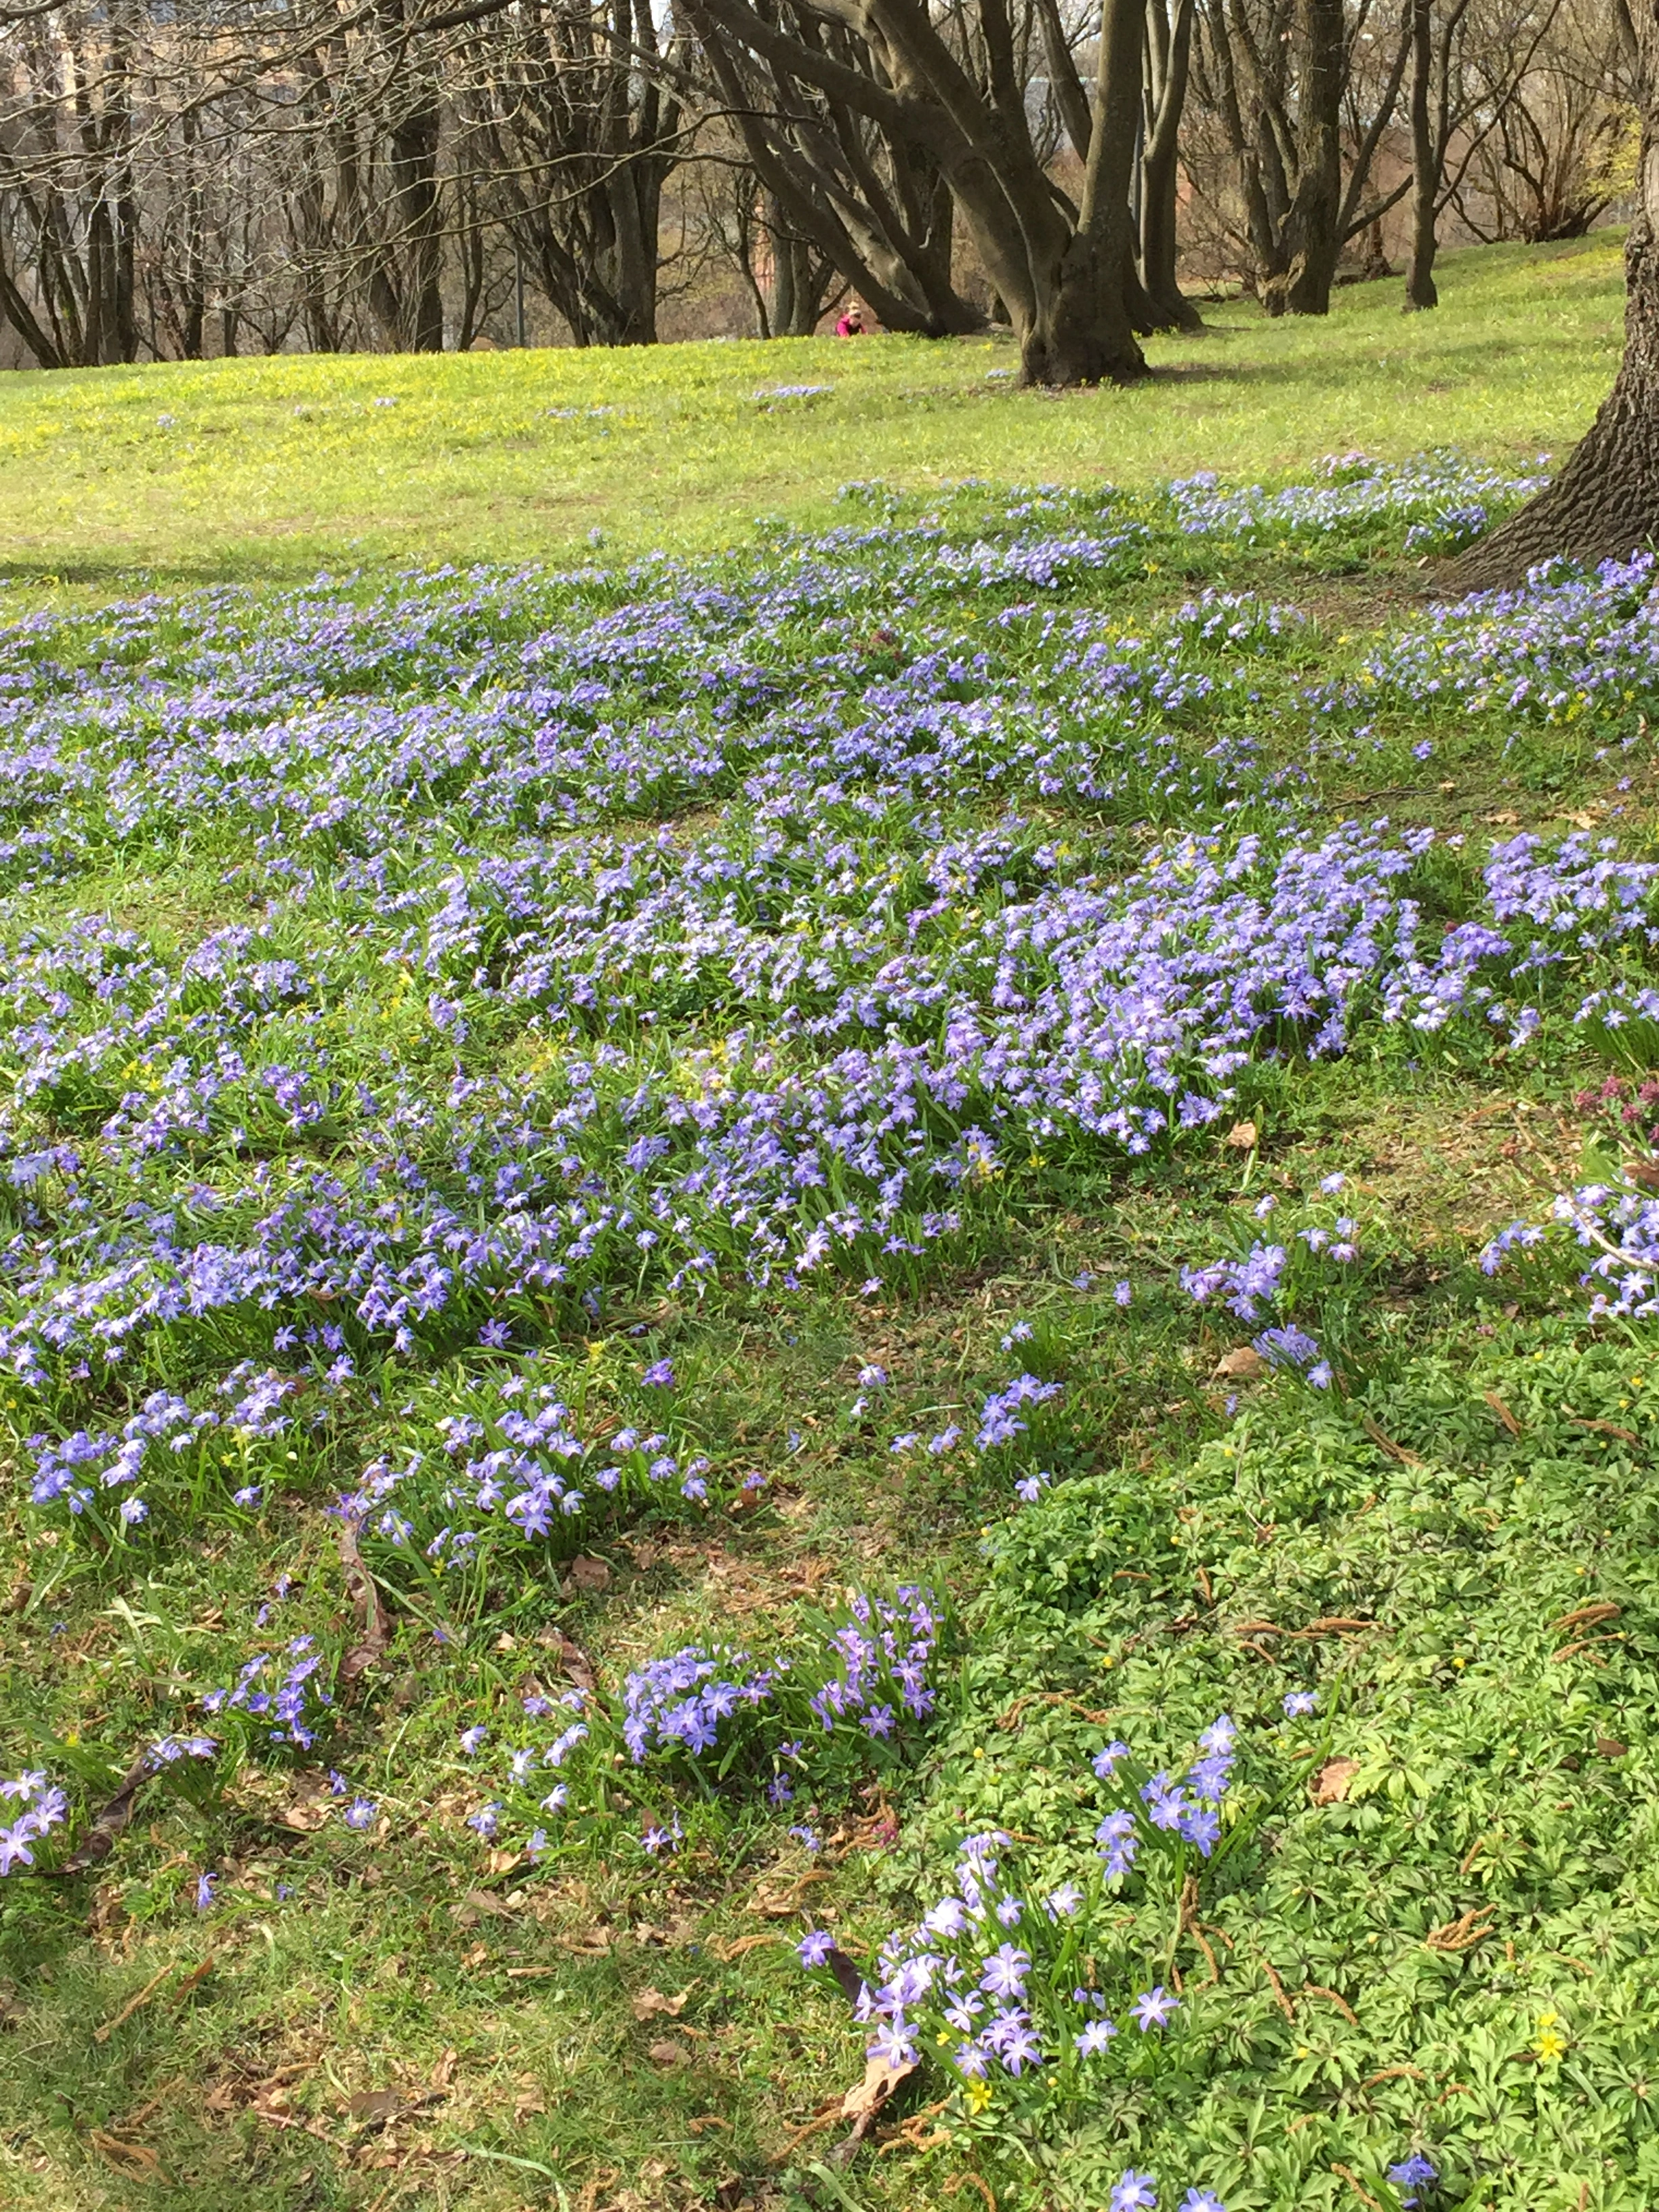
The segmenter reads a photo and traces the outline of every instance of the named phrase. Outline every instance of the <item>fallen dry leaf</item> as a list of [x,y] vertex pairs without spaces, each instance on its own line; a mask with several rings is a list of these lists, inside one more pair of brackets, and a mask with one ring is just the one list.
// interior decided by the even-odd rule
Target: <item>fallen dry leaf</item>
[[106,1859],[131,1820],[136,1796],[144,1782],[153,1778],[155,1771],[147,1754],[140,1757],[129,1769],[114,1795],[103,1805],[76,1851],[52,1872],[59,1879],[80,1873]]
[[276,1818],[281,1826],[295,1832],[305,1834],[318,1832],[328,1823],[332,1816],[332,1804],[331,1797],[307,1795],[278,1812]]
[[596,1679],[592,1668],[580,1647],[561,1630],[550,1624],[538,1632],[536,1641],[538,1645],[556,1656],[566,1676],[579,1688],[591,1692],[596,1686]]
[[1267,1360],[1252,1346],[1246,1346],[1234,1348],[1224,1354],[1218,1362],[1214,1371],[1217,1376],[1238,1380],[1257,1380],[1268,1371]]
[[88,2141],[106,2164],[129,2179],[148,2184],[165,2181],[158,2154],[144,2145],[126,2142],[99,2128],[88,2130]]
[[840,2117],[854,2122],[848,2142],[861,2141],[893,2093],[916,2069],[911,2063],[895,2067],[883,2058],[869,2057],[863,2080],[847,2092],[840,2106]]
[[1484,1395],[1485,1401],[1506,1431],[1512,1436],[1519,1437],[1524,1433],[1522,1425],[1500,1395],[1494,1390],[1487,1390]]
[[512,1911],[501,1899],[490,1892],[480,1889],[470,1889],[465,1894],[461,1905],[455,1909],[453,1917],[463,1926],[475,1924],[479,1917],[513,1917]]
[[650,2046],[648,2056],[653,2063],[668,2069],[690,2063],[691,2054],[685,2045],[672,2040],[662,2040]]
[[1245,1152],[1252,1151],[1258,1143],[1258,1131],[1255,1124],[1249,1121],[1242,1121],[1233,1125],[1227,1133],[1224,1142],[1229,1147]]
[[584,1955],[600,1956],[608,1954],[611,1947],[611,1937],[607,1931],[596,1928],[561,1936],[558,1939],[563,1948]]
[[391,2118],[400,2109],[403,2100],[396,2089],[381,2088],[356,2093],[349,2098],[348,2109],[351,2118],[360,2123],[382,2123]]
[[1363,1415],[1362,1426],[1368,1436],[1384,1452],[1402,1464],[1419,1468],[1425,1463],[1419,1455],[1389,1436],[1370,1415]]
[[569,1563],[567,1579],[578,1589],[588,1593],[601,1593],[608,1589],[612,1580],[612,1570],[605,1561],[588,1555],[578,1555]]
[[723,1962],[731,1963],[757,1948],[781,1945],[789,1940],[781,1935],[763,1932],[745,1936],[728,1942],[714,1944],[711,1948]]
[[1358,1762],[1350,1759],[1339,1758],[1328,1760],[1314,1780],[1313,1802],[1316,1806],[1337,1802],[1345,1799],[1353,1778],[1359,1771]]
[[1595,1746],[1598,1755],[1609,1759],[1621,1759],[1627,1754],[1628,1746],[1619,1740],[1607,1736],[1598,1735]]
[[360,1640],[342,1656],[336,1678],[342,1684],[350,1685],[384,1654],[389,1641],[389,1633],[377,1585],[363,1564],[359,1549],[356,1524],[349,1520],[342,1520],[337,1545],[345,1583],[359,1616]]
[[684,2008],[687,1999],[687,1992],[679,1993],[671,1997],[657,1989],[647,1989],[635,1994],[629,2003],[635,2021],[642,2022],[658,2015],[677,2018]]

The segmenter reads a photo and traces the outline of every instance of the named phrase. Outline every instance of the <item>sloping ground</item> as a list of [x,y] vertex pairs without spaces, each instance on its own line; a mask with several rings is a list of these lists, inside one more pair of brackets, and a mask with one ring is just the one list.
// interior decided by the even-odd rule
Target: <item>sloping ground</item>
[[1350,460],[1277,493],[1199,479],[1146,493],[848,490],[832,532],[776,532],[757,555],[42,611],[9,631],[2,1352],[10,1459],[0,1707],[7,1770],[0,2183],[19,2205],[230,2201],[274,2206],[1036,2205],[1643,2207],[1651,2200],[1653,1669],[1651,1064],[1659,880],[1650,844],[1656,599],[1645,565],[1448,611],[1411,599],[1431,561],[1524,495],[1526,478],[1443,456],[1395,468]]
[[1012,340],[794,340],[442,356],[303,356],[7,376],[0,380],[0,574],[32,590],[119,590],[238,580],[298,582],[319,571],[586,556],[594,532],[614,555],[721,549],[745,536],[757,513],[823,528],[842,482],[876,475],[923,491],[960,478],[1146,485],[1204,465],[1230,474],[1292,475],[1315,456],[1357,448],[1396,459],[1431,444],[1462,445],[1519,461],[1563,449],[1587,427],[1614,373],[1623,321],[1621,240],[1607,232],[1559,246],[1480,249],[1443,257],[1442,311],[1402,319],[1397,279],[1340,291],[1330,319],[1269,321],[1245,303],[1206,303],[1203,334],[1150,341],[1154,380],[1130,392],[1020,393]]

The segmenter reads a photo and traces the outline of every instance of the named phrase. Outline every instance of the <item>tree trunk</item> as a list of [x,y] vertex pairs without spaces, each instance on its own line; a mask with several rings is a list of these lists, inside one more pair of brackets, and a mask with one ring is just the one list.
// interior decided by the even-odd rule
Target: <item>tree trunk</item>
[[1052,274],[1035,266],[1031,300],[1019,330],[1024,378],[1027,384],[1049,386],[1134,381],[1146,374],[1146,364],[1133,328],[1125,280],[1133,273],[1128,196],[1141,106],[1142,0],[1103,0],[1093,127],[1077,226]]
[[1639,89],[1644,132],[1639,204],[1628,236],[1626,258],[1627,290],[1624,357],[1613,388],[1558,479],[1516,515],[1452,563],[1447,574],[1453,588],[1461,591],[1515,584],[1536,563],[1559,555],[1590,565],[1607,558],[1622,558],[1659,540],[1659,118],[1656,116],[1656,49],[1659,47],[1659,4],[1647,0],[1640,16],[1644,64]]
[[1195,331],[1203,326],[1198,311],[1181,291],[1176,274],[1177,157],[1179,129],[1188,91],[1194,0],[1175,0],[1172,19],[1164,0],[1148,0],[1148,110],[1141,163],[1139,278],[1160,326]]
[[1637,51],[1634,93],[1642,129],[1638,205],[1627,238],[1626,339],[1622,362],[1612,391],[1556,482],[1489,538],[1477,543],[1448,570],[1454,589],[1467,590],[1517,583],[1531,566],[1552,556],[1565,556],[1587,564],[1623,556],[1659,541],[1659,0],[1642,0],[1631,10]]
[[1405,312],[1437,307],[1437,292],[1432,273],[1437,246],[1436,225],[1440,167],[1431,117],[1431,100],[1433,59],[1431,0],[1411,0],[1412,69],[1410,112],[1413,157],[1412,244],[1406,290]]
[[1344,30],[1342,0],[1300,0],[1297,17],[1301,59],[1297,147],[1297,182],[1284,231],[1286,266],[1282,276],[1270,281],[1267,291],[1280,290],[1283,308],[1293,313],[1322,315],[1328,313],[1330,292],[1341,241],[1340,222],[1341,192],[1340,136]]

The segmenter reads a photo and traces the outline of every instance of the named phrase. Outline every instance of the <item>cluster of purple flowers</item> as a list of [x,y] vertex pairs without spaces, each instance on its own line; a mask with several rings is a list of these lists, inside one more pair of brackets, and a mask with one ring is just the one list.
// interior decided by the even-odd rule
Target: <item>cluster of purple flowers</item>
[[[1195,1847],[1203,1859],[1211,1856],[1221,1835],[1221,1805],[1232,1777],[1237,1729],[1231,1717],[1224,1712],[1197,1739],[1200,1755],[1181,1777],[1160,1770],[1136,1787],[1133,1799],[1120,1787],[1121,1802],[1101,1820],[1094,1838],[1109,1881],[1122,1878],[1133,1868],[1144,1841],[1178,1840]],[[1130,1747],[1115,1740],[1096,1755],[1091,1764],[1097,1780],[1112,1784],[1131,1760]]]
[[1516,589],[1482,593],[1435,608],[1405,629],[1367,659],[1353,702],[1419,702],[1438,696],[1457,702],[1470,714],[1494,713],[1553,723],[1577,720],[1588,712],[1650,699],[1659,679],[1659,583],[1653,554],[1605,562],[1589,577],[1560,563],[1538,568]]
[[1018,1415],[1020,1407],[1035,1407],[1054,1400],[1062,1393],[1064,1385],[1054,1381],[1045,1382],[1027,1371],[1016,1377],[1000,1390],[988,1394],[981,1409],[975,1445],[982,1453],[1014,1442],[1018,1436],[1026,1432],[1030,1425]]
[[[228,1409],[196,1406],[169,1390],[154,1390],[118,1431],[89,1432],[82,1429],[61,1438],[38,1432],[26,1440],[36,1463],[29,1496],[37,1507],[62,1501],[74,1515],[88,1510],[102,1491],[126,1490],[118,1509],[120,1520],[131,1528],[149,1517],[149,1505],[131,1488],[164,1450],[176,1459],[216,1437],[242,1443],[282,1435],[289,1425],[288,1416],[278,1410],[296,1388],[293,1378],[269,1371],[255,1376],[252,1362],[242,1362],[219,1382],[216,1395],[235,1401]],[[235,1493],[235,1503],[250,1506],[259,1502],[260,1486],[248,1483]]]
[[[861,1990],[856,2016],[875,2025],[868,2054],[896,2066],[915,2063],[923,2043],[954,2042],[948,2061],[960,2080],[976,2082],[997,2072],[1016,2080],[1055,2059],[1065,2043],[1085,2058],[1103,2055],[1118,2031],[1099,1992],[1085,1989],[1057,1993],[1036,1960],[1044,1936],[1076,1917],[1085,1900],[1078,1886],[1066,1882],[1042,1897],[1022,1898],[1001,1880],[1001,1854],[1011,1840],[993,1832],[966,1839],[959,1849],[952,1887],[931,1905],[915,1927],[894,1932],[881,1949],[876,1981]],[[1127,2009],[1142,2035],[1166,2026],[1180,2002],[1157,1984],[1138,1994]],[[820,1966],[828,1956],[829,1938],[815,1930],[799,1947],[803,1964]]]
[[1206,471],[1171,484],[1167,493],[1180,529],[1188,536],[1237,538],[1250,543],[1341,532],[1357,524],[1407,521],[1407,550],[1441,546],[1478,515],[1474,528],[1483,527],[1490,507],[1502,512],[1534,493],[1547,482],[1547,457],[1540,457],[1537,472],[1508,477],[1472,457],[1442,451],[1391,464],[1355,452],[1321,464],[1316,483],[1270,492],[1259,486],[1223,489],[1215,473]]
[[757,1668],[746,1651],[693,1644],[627,1674],[623,1687],[623,1739],[635,1764],[642,1763],[652,1752],[682,1750],[696,1759],[716,1747],[722,1723],[745,1708],[752,1709],[766,1704],[787,1662],[769,1668]]
[[1591,1182],[1554,1197],[1549,1223],[1515,1222],[1490,1241],[1480,1255],[1480,1264],[1487,1275],[1497,1273],[1512,1253],[1540,1250],[1559,1237],[1592,1255],[1578,1277],[1581,1285],[1592,1292],[1589,1311],[1592,1318],[1650,1317],[1659,1313],[1659,1200],[1644,1190]]
[[0,1877],[34,1865],[33,1845],[64,1821],[69,1806],[65,1792],[51,1782],[46,1771],[34,1769],[0,1783],[0,1797],[12,1814],[9,1825],[0,1826]]
[[210,1690],[200,1700],[202,1710],[213,1717],[240,1711],[265,1724],[263,1732],[271,1745],[312,1748],[333,1704],[332,1692],[317,1681],[325,1662],[313,1635],[302,1634],[289,1640],[283,1654],[258,1653],[240,1668],[233,1683]]
[[842,1723],[854,1723],[872,1739],[890,1738],[898,1725],[901,1711],[921,1721],[933,1712],[937,1698],[926,1673],[939,1638],[940,1625],[937,1602],[931,1589],[908,1583],[897,1586],[892,1600],[854,1590],[848,1598],[851,1619],[830,1633],[823,1657],[835,1669],[809,1698],[808,1709],[827,1735]]
[[[555,1815],[567,1809],[570,1788],[568,1778],[550,1782],[550,1777],[566,1769],[580,1746],[590,1740],[592,1698],[587,1692],[574,1686],[553,1698],[536,1690],[520,1693],[520,1705],[526,1720],[562,1723],[550,1739],[538,1742],[497,1745],[494,1751],[502,1795],[485,1802],[467,1816],[467,1825],[487,1841],[496,1837],[504,1812],[526,1820],[531,1828],[522,1846],[532,1863],[544,1853],[548,1838],[545,1828],[534,1825],[537,1813]],[[458,1732],[458,1750],[469,1760],[477,1759],[491,1737],[488,1723],[475,1723]]]

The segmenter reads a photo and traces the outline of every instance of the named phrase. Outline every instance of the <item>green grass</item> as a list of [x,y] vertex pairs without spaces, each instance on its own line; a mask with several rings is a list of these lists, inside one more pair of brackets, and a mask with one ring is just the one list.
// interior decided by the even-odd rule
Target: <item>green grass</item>
[[[1574,1026],[1601,955],[1537,984],[1541,1033],[1512,1053],[1475,1024],[1407,1033],[1365,1018],[1342,1059],[1249,1069],[1231,1117],[1131,1161],[1081,1141],[1011,1157],[967,1200],[966,1228],[878,1294],[814,1277],[805,1289],[617,1284],[601,1327],[551,1299],[516,1324],[587,1430],[651,1424],[646,1359],[671,1353],[676,1447],[709,1453],[726,1486],[764,1468],[753,1510],[651,1498],[581,1538],[605,1572],[499,1549],[437,1601],[393,1547],[366,1540],[392,1640],[338,1711],[322,1763],[375,1798],[368,1833],[312,1819],[324,1780],[302,1762],[259,1755],[150,1785],[106,1862],[75,1881],[0,1881],[0,2207],[6,2212],[1100,2212],[1127,2164],[1164,2176],[1163,2212],[1191,2181],[1218,2189],[1234,2212],[1401,2212],[1387,2166],[1418,2145],[1446,2179],[1424,2212],[1649,2212],[1659,2202],[1659,1395],[1652,1322],[1591,1329],[1570,1259],[1488,1279],[1474,1264],[1491,1232],[1570,1182],[1609,1132],[1574,1104],[1620,1042]],[[1459,444],[1505,461],[1560,449],[1587,421],[1611,372],[1620,304],[1614,242],[1448,258],[1443,307],[1402,319],[1393,284],[1344,294],[1328,325],[1271,325],[1223,310],[1215,333],[1155,357],[1180,372],[1136,392],[1041,399],[988,386],[976,346],[708,347],[463,361],[304,361],[31,378],[0,384],[0,501],[18,597],[91,605],[146,573],[161,585],[307,578],[319,567],[633,552],[744,543],[757,510],[863,525],[881,507],[834,504],[849,478],[906,482],[928,493],[957,544],[994,526],[995,501],[933,498],[937,478],[1294,477],[1334,449]],[[314,1425],[156,1481],[153,1526],[112,1551],[21,1500],[36,1425],[118,1419],[137,1376],[53,1395],[0,1380],[0,1772],[40,1753],[82,1814],[276,1631],[253,1616],[285,1574],[331,1669],[362,1632],[327,1506],[368,1459],[418,1444],[442,1465],[439,1416],[508,1369],[470,1340],[380,1349],[331,1398],[312,1376]],[[1087,1973],[1124,1958],[1182,1988],[1169,2058],[1125,2065],[1096,2099],[1057,2114],[1004,2095],[987,2112],[926,2074],[845,2159],[824,2110],[862,2071],[865,2034],[789,1948],[809,1918],[860,1958],[914,1917],[966,1831],[1007,1828],[1034,1887],[1086,1861],[1095,1808],[1085,1762],[1120,1729],[1162,1760],[1226,1707],[1246,1731],[1242,1803],[1261,1813],[1301,1754],[1353,1762],[1253,1830],[1195,1929],[1155,1880],[1091,1919]],[[1351,676],[1418,610],[1421,576],[1393,524],[1333,540],[1173,547],[1044,604],[1103,612],[1115,645],[1153,633],[1199,583],[1250,589],[1314,611],[1241,672],[1220,648],[1193,658],[1218,684],[1170,714],[1183,762],[1248,735],[1271,764],[1316,758],[1297,805],[1314,834],[1352,811],[1465,836],[1416,887],[1437,924],[1462,919],[1488,835],[1582,826],[1659,854],[1659,772],[1638,721],[1659,698],[1468,714],[1443,698],[1309,715],[1309,684]],[[939,1723],[854,1787],[825,1786],[816,1858],[787,1823],[658,1770],[580,1775],[584,1812],[533,1869],[465,1827],[481,1789],[456,1730],[560,1686],[567,1645],[605,1681],[695,1637],[799,1651],[849,1583],[921,1575],[951,1598],[955,1638]],[[129,830],[76,792],[16,817],[85,850],[0,914],[6,975],[36,930],[47,950],[90,915],[170,969],[209,933],[242,923],[324,963],[362,926],[356,827],[283,819],[256,848],[257,775],[218,810]],[[561,1026],[465,1002],[466,1041],[374,945],[300,1012],[283,1000],[250,1018],[250,1058],[276,1063],[326,1050],[338,1110],[313,1129],[250,1123],[271,1170],[352,1170],[352,1087],[389,1065],[436,1097],[459,1060],[560,1101]],[[1178,1271],[1261,1234],[1258,1201],[1279,1199],[1276,1234],[1351,1208],[1365,1262],[1334,1285],[1310,1261],[1297,1316],[1338,1355],[1342,1388],[1229,1376],[1220,1362],[1251,1334],[1188,1298]],[[1107,876],[1203,805],[1153,788],[1114,811],[1073,795],[957,792],[846,816],[848,848],[916,884],[944,833],[1078,848]],[[875,687],[939,648],[1037,660],[1040,621],[1000,624],[1009,592],[860,604],[830,639]],[[154,1100],[177,1086],[170,1031],[100,1058],[95,994],[76,1003],[88,1057],[47,1095],[19,1102],[30,1141],[82,1142],[125,1091]],[[737,780],[690,799],[617,791],[598,830],[623,845],[748,854],[766,835]],[[13,638],[18,669],[71,701],[123,654],[159,682],[196,612]],[[1064,1382],[1028,1453],[892,1453],[892,1434],[966,1420],[1027,1363]],[[752,1004],[711,970],[612,971],[610,994],[638,984],[677,1048],[721,1047]],[[515,836],[445,798],[406,817],[411,882],[511,848]],[[269,1356],[269,1319],[232,1314],[207,1350],[183,1331],[143,1356],[143,1388]],[[322,668],[320,713],[454,706],[450,678]],[[816,618],[768,636],[769,682],[814,668]],[[830,381],[835,392],[772,415],[746,396],[766,382]],[[247,1147],[203,1144],[186,1174],[233,1182]],[[775,933],[835,932],[797,881]],[[603,1034],[644,1065],[651,1041],[620,998]],[[648,667],[618,678],[608,716],[645,719]],[[647,1859],[638,1833],[678,1807],[683,1850]],[[1316,1726],[1287,1730],[1280,1700],[1317,1683]],[[1011,1510],[1016,1467],[1057,1479],[1036,1504]],[[548,406],[616,404],[617,415],[549,422]],[[862,1415],[861,1367],[892,1378]]]
[[[8,375],[0,389],[0,574],[28,584],[107,586],[299,580],[327,568],[588,557],[590,532],[603,532],[607,555],[729,544],[757,513],[821,523],[837,484],[871,476],[921,489],[944,480],[1145,483],[1206,465],[1227,475],[1280,476],[1316,455],[1357,447],[1390,457],[1443,444],[1513,457],[1561,449],[1583,432],[1612,376],[1622,324],[1620,240],[1603,233],[1565,246],[1460,252],[1444,257],[1439,311],[1402,318],[1398,280],[1341,290],[1328,320],[1269,322],[1247,305],[1213,307],[1201,337],[1149,342],[1155,378],[1140,388],[1050,397],[1013,390],[1008,342],[733,342],[617,352],[540,351],[441,357],[307,357]],[[758,389],[830,384],[825,397],[759,406]]]

